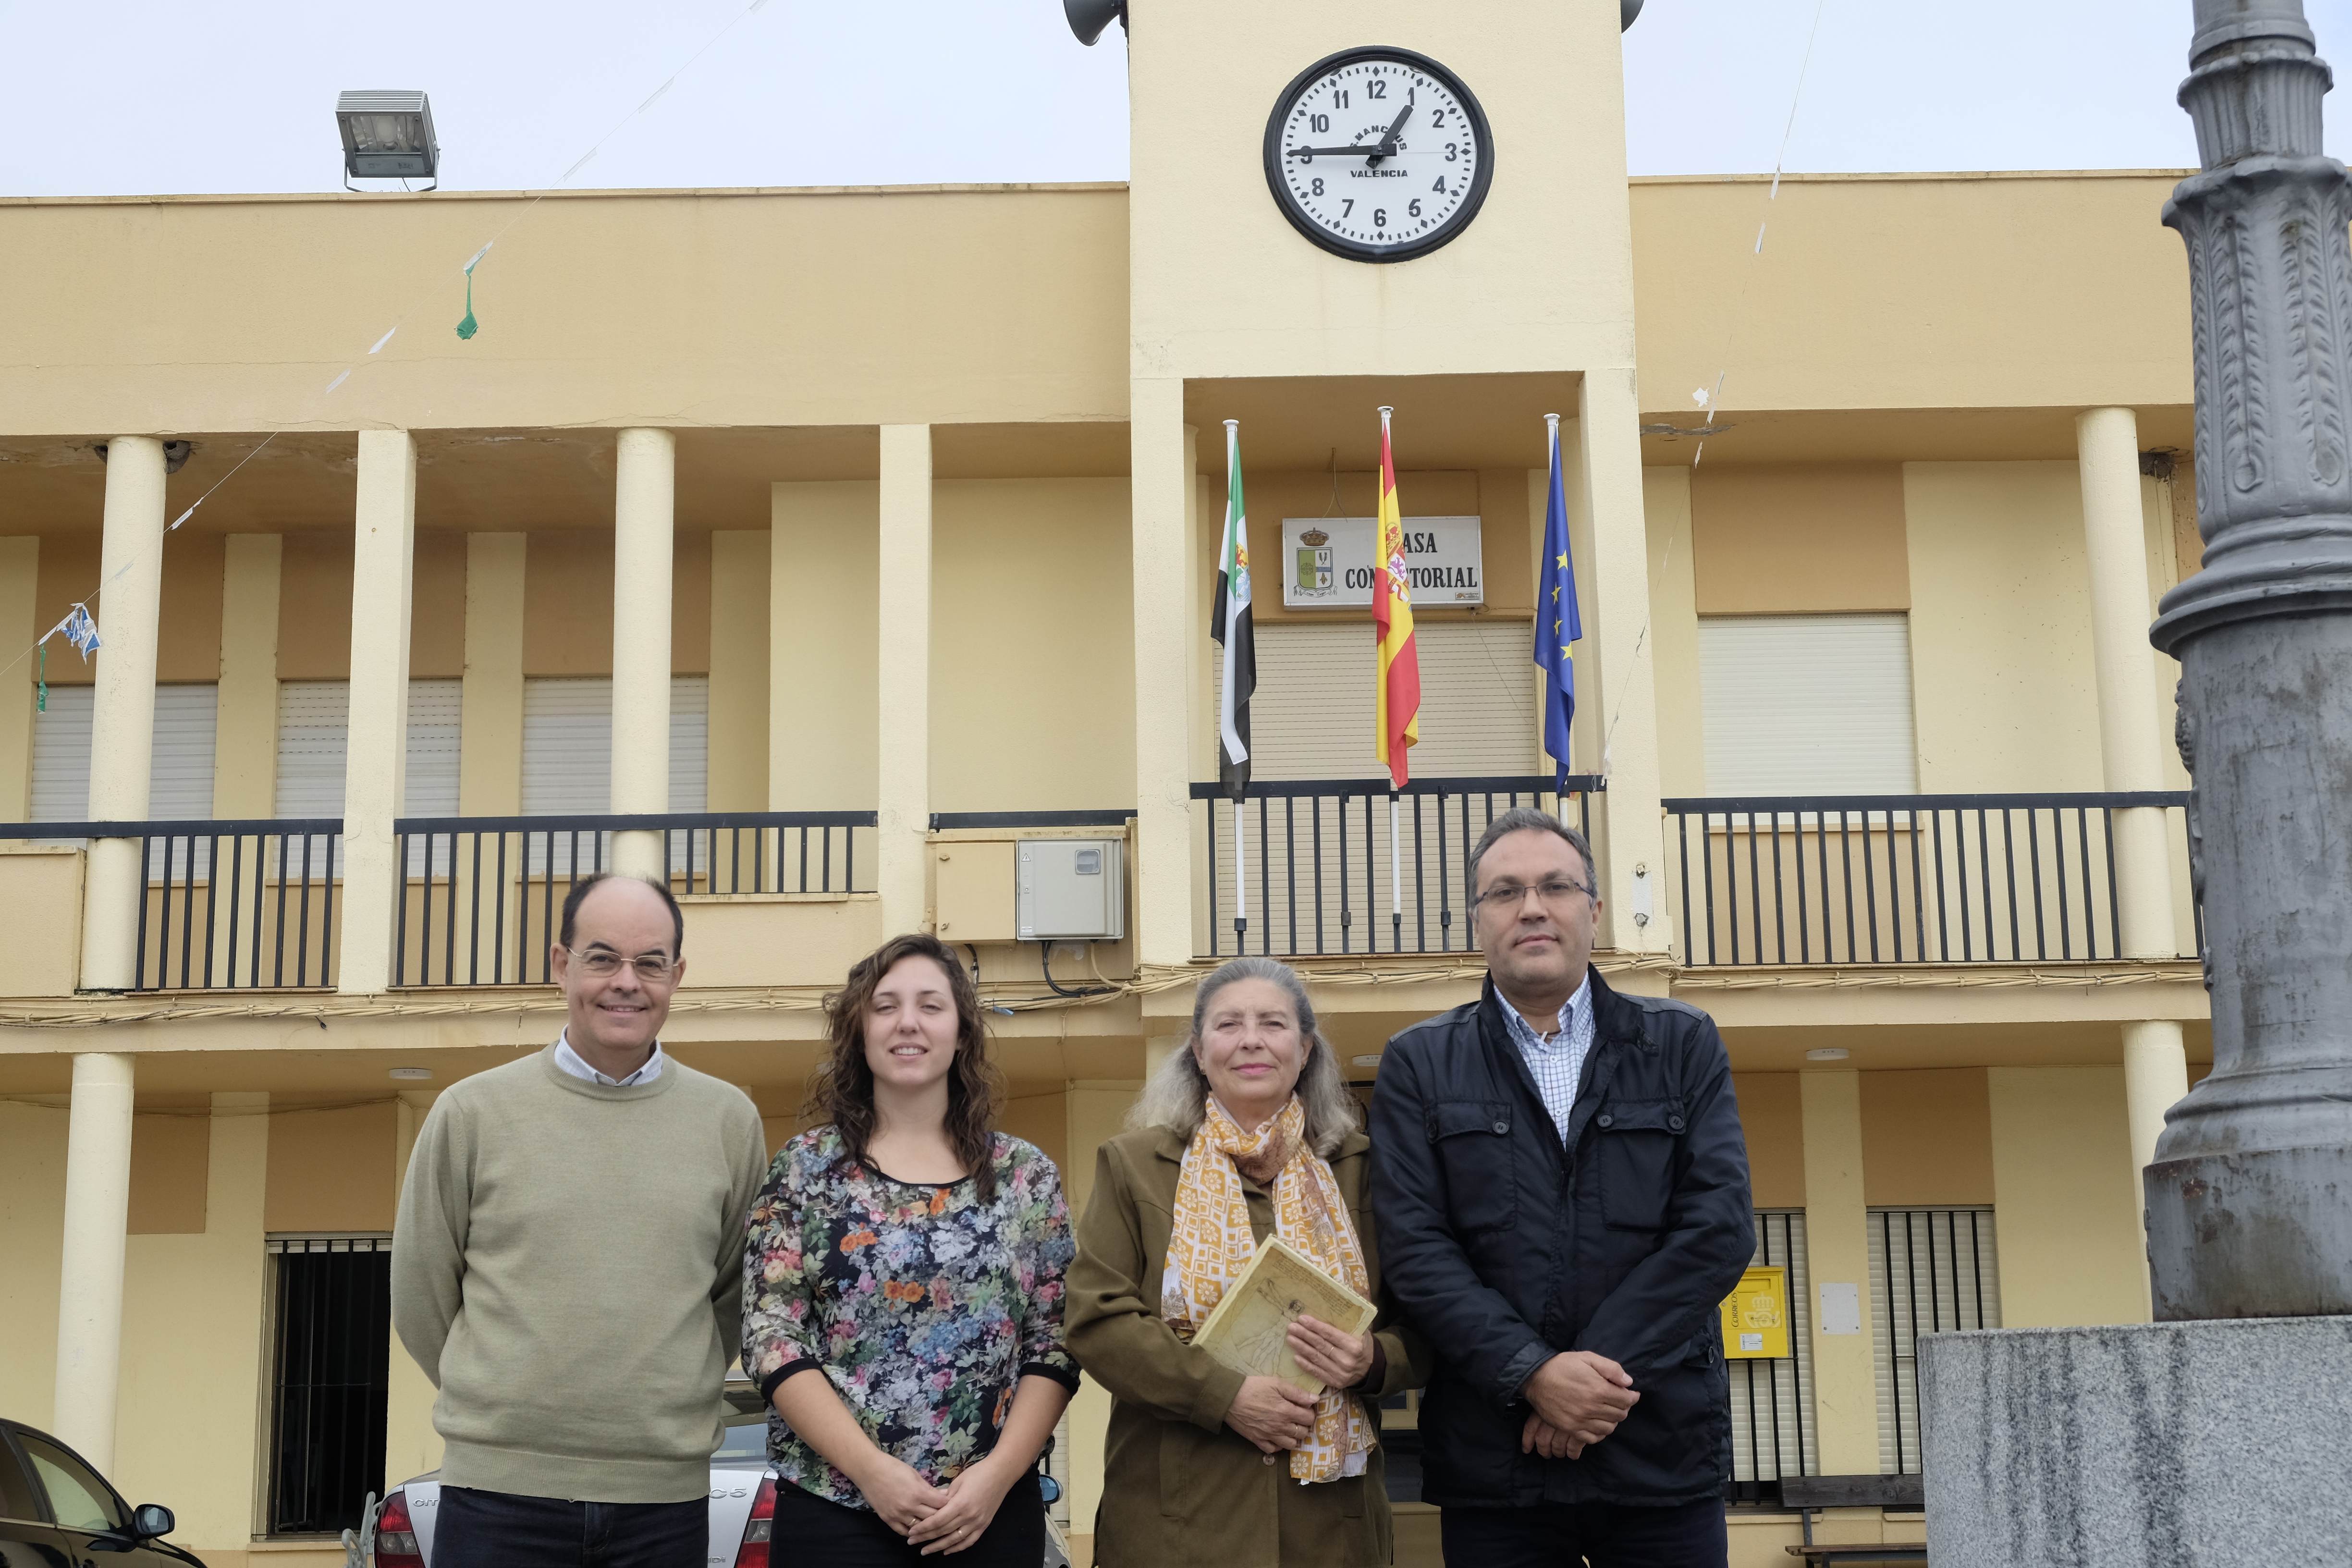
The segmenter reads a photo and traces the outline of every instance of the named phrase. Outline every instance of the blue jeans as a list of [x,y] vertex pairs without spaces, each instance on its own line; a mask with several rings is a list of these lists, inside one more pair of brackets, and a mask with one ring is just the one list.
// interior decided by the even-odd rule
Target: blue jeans
[[700,1496],[684,1502],[649,1504],[581,1502],[442,1486],[431,1552],[434,1568],[705,1568],[709,1527],[709,1499]]
[[1571,1568],[1589,1562],[1592,1568],[1725,1568],[1727,1559],[1727,1534],[1723,1503],[1715,1498],[1689,1504],[1657,1508],[1603,1503],[1488,1509],[1449,1507],[1441,1511],[1443,1553],[1449,1568]]

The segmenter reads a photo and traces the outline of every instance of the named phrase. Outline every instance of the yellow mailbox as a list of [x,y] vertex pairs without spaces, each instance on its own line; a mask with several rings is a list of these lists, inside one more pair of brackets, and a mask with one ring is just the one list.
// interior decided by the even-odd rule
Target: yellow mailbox
[[1786,1269],[1779,1267],[1756,1267],[1746,1270],[1733,1294],[1721,1304],[1725,1355],[1728,1359],[1784,1359],[1790,1355]]

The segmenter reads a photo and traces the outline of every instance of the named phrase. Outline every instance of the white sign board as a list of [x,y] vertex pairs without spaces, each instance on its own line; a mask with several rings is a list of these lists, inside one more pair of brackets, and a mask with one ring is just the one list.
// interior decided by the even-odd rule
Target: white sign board
[[[1282,527],[1282,552],[1276,565],[1280,572],[1286,608],[1363,608],[1371,605],[1378,521],[1370,518],[1286,518]],[[1407,517],[1401,522],[1412,601],[1417,605],[1483,605],[1485,599],[1480,518],[1474,517]]]

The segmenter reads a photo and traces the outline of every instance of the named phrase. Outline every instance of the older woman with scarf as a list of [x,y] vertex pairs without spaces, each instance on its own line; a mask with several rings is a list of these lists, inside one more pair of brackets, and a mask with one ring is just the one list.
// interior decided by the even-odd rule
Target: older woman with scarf
[[[1075,1358],[1114,1395],[1094,1552],[1101,1568],[1286,1568],[1388,1564],[1393,1553],[1380,1445],[1379,1399],[1425,1382],[1431,1358],[1423,1341],[1393,1321],[1382,1300],[1369,1194],[1369,1141],[1298,976],[1279,962],[1246,957],[1223,965],[1199,986],[1189,1040],[1154,1072],[1123,1133],[1102,1145],[1068,1282],[1065,1341]],[[1327,1386],[1316,1398],[1276,1378],[1237,1373],[1191,1341],[1268,1235],[1278,1236],[1353,1291],[1383,1306],[1370,1332],[1357,1336],[1307,1317],[1288,1331],[1294,1359]]]

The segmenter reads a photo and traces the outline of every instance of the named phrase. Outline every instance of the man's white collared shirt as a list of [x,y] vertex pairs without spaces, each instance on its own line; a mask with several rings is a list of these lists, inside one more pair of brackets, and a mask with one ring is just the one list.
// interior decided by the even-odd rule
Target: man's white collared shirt
[[1539,1094],[1560,1138],[1565,1142],[1574,1100],[1585,1059],[1593,1042],[1595,1027],[1589,975],[1559,1010],[1556,1031],[1539,1034],[1505,997],[1497,996],[1507,1025],[1535,1080]]
[[659,1042],[656,1041],[647,1060],[628,1076],[617,1079],[607,1076],[590,1066],[569,1044],[567,1030],[559,1035],[554,1058],[557,1066],[571,1076],[609,1087],[630,1087],[649,1083],[660,1076],[664,1060]]

